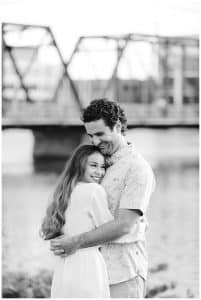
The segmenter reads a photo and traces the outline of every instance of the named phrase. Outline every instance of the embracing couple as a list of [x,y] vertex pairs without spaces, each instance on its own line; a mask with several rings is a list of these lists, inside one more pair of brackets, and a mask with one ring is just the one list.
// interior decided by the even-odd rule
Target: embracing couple
[[82,145],[76,149],[60,177],[41,227],[41,232],[44,239],[50,240],[51,250],[55,255],[55,266],[51,290],[51,298],[145,298],[146,283],[148,267],[145,239],[145,232],[147,228],[146,214],[151,195],[155,187],[154,175],[150,166],[135,149],[132,144],[127,142],[125,135],[127,121],[124,111],[116,102],[105,99],[99,99],[91,102],[83,112],[82,119],[92,145]]

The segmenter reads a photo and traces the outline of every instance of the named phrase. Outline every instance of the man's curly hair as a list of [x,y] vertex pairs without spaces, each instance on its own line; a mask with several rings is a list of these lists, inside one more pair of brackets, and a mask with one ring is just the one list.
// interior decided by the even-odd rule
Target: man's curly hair
[[109,99],[103,98],[101,99],[96,99],[92,101],[91,102],[83,111],[82,117],[82,121],[85,123],[100,120],[98,119],[103,119],[105,123],[105,125],[112,129],[119,119],[121,123],[122,127],[121,131],[124,136],[127,128],[127,119],[124,111],[116,102],[108,100]]

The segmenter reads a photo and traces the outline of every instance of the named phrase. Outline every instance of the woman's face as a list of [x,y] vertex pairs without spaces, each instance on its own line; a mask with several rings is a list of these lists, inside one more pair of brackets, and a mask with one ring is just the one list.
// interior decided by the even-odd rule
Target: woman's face
[[102,179],[105,174],[105,163],[103,155],[97,152],[95,153],[94,153],[89,156],[88,157],[86,164],[85,173],[84,171],[83,181],[91,183],[91,182],[100,183]]

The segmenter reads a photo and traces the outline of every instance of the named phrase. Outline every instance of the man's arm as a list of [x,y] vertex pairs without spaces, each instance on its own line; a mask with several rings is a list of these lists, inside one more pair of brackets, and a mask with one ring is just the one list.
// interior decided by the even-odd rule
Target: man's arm
[[95,229],[85,233],[75,236],[71,238],[67,237],[64,235],[51,241],[51,249],[56,255],[60,255],[65,252],[66,254],[70,254],[74,253],[77,249],[90,247],[98,245],[109,242],[121,237],[129,232],[134,223],[137,221],[141,214],[141,212],[137,210],[123,209],[119,209],[119,213],[115,219],[102,225]]
[[80,248],[84,248],[102,244],[107,242],[111,242],[116,239],[119,238],[128,233],[133,225],[138,219],[146,211],[153,188],[153,176],[152,172],[150,168],[147,164],[140,160],[136,164],[132,163],[128,171],[125,181],[125,187],[121,198],[119,212],[118,216],[116,216],[114,220],[109,222],[102,225],[96,229],[86,233],[70,238],[63,236],[60,238],[55,239],[51,241],[51,249],[56,255],[60,255],[63,253],[71,254]]

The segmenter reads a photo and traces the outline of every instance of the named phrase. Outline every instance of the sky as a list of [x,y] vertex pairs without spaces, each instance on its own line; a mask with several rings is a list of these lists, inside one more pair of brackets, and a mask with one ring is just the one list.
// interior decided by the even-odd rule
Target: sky
[[63,54],[66,58],[70,55],[79,36],[85,35],[120,34],[124,34],[130,32],[169,35],[186,35],[199,34],[200,20],[200,0],[0,0],[0,22],[12,22],[29,24],[50,25]]
[[[200,26],[200,0],[0,0],[0,22],[6,22],[26,24],[34,24],[50,26],[65,61],[69,58],[75,46],[76,42],[80,36],[97,35],[108,35],[134,33],[139,33],[163,35],[198,35]],[[91,61],[89,65],[87,59],[87,54],[79,54],[74,61],[70,71],[73,78],[93,77],[95,72],[99,78],[109,76],[110,72],[108,70],[108,76],[105,66],[112,65],[108,69],[112,70],[112,66],[115,62],[115,57],[111,55],[106,55],[101,57],[94,53],[90,58]],[[143,78],[150,72],[154,72],[156,67],[155,62],[150,60],[150,50],[144,47],[129,50],[136,62],[133,63],[135,73],[139,78]],[[51,52],[40,50],[41,60],[54,63],[53,56]],[[133,71],[125,63],[122,67],[122,77],[129,77]],[[143,57],[144,68],[140,62],[140,56]]]

